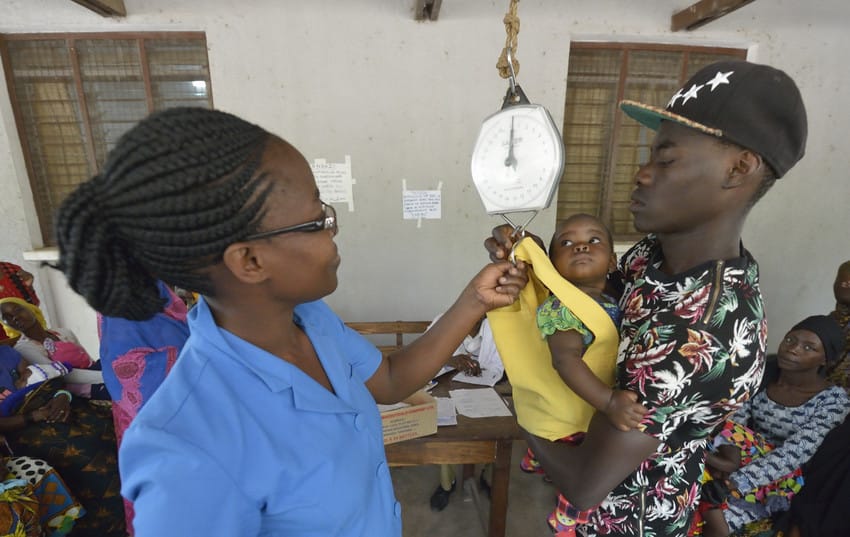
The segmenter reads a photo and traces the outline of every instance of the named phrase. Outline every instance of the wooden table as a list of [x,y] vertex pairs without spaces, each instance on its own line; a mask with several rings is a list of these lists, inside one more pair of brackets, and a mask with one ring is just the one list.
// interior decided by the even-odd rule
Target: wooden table
[[[470,477],[473,464],[494,463],[491,487],[491,500],[488,536],[493,537],[505,537],[512,444],[514,440],[522,438],[515,417],[468,418],[458,414],[456,426],[440,426],[436,434],[404,441],[386,446],[387,459],[391,466],[434,464],[464,464],[464,477]],[[449,374],[439,379],[439,383],[432,391],[432,395],[446,397],[450,389],[483,388],[479,386],[451,381]],[[497,384],[496,388],[513,412],[509,384]]]

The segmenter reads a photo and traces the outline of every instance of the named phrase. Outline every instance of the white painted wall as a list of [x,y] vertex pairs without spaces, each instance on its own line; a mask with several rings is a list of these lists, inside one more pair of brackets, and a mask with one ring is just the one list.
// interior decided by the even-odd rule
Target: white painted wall
[[[347,153],[352,156],[355,212],[340,213],[341,286],[328,300],[346,320],[430,319],[447,306],[486,259],[480,242],[500,220],[486,216],[468,175],[469,155],[481,120],[498,108],[506,86],[494,67],[506,37],[501,20],[509,0],[443,0],[439,21],[422,23],[412,20],[412,0],[263,0],[234,3],[224,0],[124,0],[129,16],[122,19],[103,18],[67,0],[0,0],[0,32],[46,32],[168,30],[202,30],[207,34],[215,105],[258,123],[294,143],[307,157],[341,161]],[[692,33],[669,33],[670,14],[693,3],[689,0],[628,1],[624,0],[522,0],[519,6],[521,26],[517,56],[522,65],[517,79],[531,99],[547,107],[557,122],[562,122],[569,40],[649,41],[750,47],[751,59],[781,67],[798,81],[809,111],[810,133],[807,157],[754,209],[745,232],[746,244],[761,262],[769,318],[771,350],[792,323],[807,315],[832,309],[831,284],[837,264],[850,257],[849,183],[843,174],[850,166],[850,117],[845,106],[850,77],[844,52],[850,48],[850,4],[844,0],[775,0],[755,2]],[[0,243],[0,258],[19,261],[32,270],[36,264],[21,261],[23,252],[41,246],[27,178],[6,88],[0,90],[0,209],[6,218]],[[46,297],[54,324],[74,328],[92,351],[96,349],[93,313],[62,291],[61,277],[35,273],[42,295],[49,281],[57,298]],[[443,220],[404,221],[401,212],[401,179],[412,189],[432,189],[443,182]],[[531,228],[545,237],[552,232],[554,213],[541,214]]]

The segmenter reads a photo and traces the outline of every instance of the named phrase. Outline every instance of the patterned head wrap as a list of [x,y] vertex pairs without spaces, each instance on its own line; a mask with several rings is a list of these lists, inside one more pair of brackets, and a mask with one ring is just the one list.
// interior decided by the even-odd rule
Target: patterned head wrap
[[16,296],[38,306],[40,302],[33,288],[21,278],[20,274],[22,271],[21,267],[13,263],[0,261],[0,296],[5,297]]
[[[7,303],[13,303],[24,307],[32,313],[42,328],[47,329],[46,321],[40,308],[22,299],[14,297],[0,298],[0,305]],[[10,339],[19,337],[22,334],[5,323],[0,315],[0,321],[2,324],[6,334]]]

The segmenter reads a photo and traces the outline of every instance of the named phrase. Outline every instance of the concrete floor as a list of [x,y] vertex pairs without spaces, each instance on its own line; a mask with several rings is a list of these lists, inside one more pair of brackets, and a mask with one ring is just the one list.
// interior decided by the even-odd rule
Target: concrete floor
[[[466,482],[452,493],[449,504],[443,511],[435,512],[430,509],[430,497],[439,483],[439,466],[398,467],[391,470],[396,496],[402,505],[403,537],[485,537],[489,513],[489,501],[485,492],[478,490],[478,479],[482,466],[476,466],[476,477]],[[526,474],[519,469],[519,462],[526,449],[525,441],[516,441],[513,447],[508,506],[506,537],[551,537],[552,533],[546,523],[546,517],[555,504],[557,493],[553,486],[544,482],[541,475]],[[461,476],[461,467],[457,466],[456,475]]]

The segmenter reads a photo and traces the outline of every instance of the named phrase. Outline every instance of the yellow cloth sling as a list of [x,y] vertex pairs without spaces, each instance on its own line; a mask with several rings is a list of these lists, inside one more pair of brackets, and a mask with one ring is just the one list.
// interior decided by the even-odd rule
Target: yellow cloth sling
[[544,251],[529,237],[519,243],[515,250],[516,257],[529,264],[529,281],[514,304],[492,311],[487,314],[497,347],[513,389],[513,397],[519,424],[530,433],[553,441],[580,431],[586,431],[594,409],[565,385],[553,366],[548,345],[538,329],[536,318],[537,307],[548,297],[550,291],[583,322],[594,335],[594,340],[582,358],[596,376],[609,385],[614,386],[617,350],[619,338],[617,329],[607,312],[591,297],[563,278],[557,271]]

